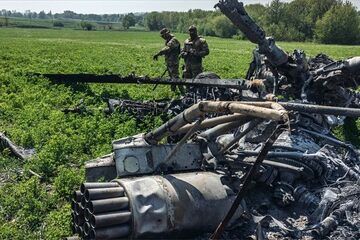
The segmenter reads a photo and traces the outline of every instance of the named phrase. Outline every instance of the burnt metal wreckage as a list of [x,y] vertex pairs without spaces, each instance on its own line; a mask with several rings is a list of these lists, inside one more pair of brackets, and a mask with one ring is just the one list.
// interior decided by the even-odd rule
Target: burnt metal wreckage
[[[353,238],[357,238],[359,206],[358,196],[360,192],[359,152],[353,147],[338,140],[329,133],[333,120],[326,115],[333,113],[334,107],[322,107],[320,115],[318,109],[303,105],[306,112],[287,110],[293,108],[273,102],[204,101],[194,105],[151,132],[121,139],[113,142],[113,153],[87,163],[86,170],[87,182],[82,185],[79,191],[75,192],[72,204],[73,228],[83,238],[95,239],[191,237],[202,232],[201,238],[211,237],[203,233],[214,231],[227,215],[232,228],[224,233],[223,238],[244,238],[254,234],[258,237],[267,234],[279,239],[286,237],[299,238],[305,236],[324,237],[337,227],[331,234],[351,233],[348,228],[353,229]],[[181,134],[181,141],[172,144],[163,143],[165,137]],[[360,109],[341,109],[345,115],[360,116]],[[233,205],[236,198],[241,206]],[[222,235],[214,235],[212,239],[218,239]],[[98,183],[99,179],[110,181]],[[215,113],[219,116],[206,117]],[[229,216],[229,208],[234,209]]]
[[[176,84],[188,86],[186,94],[180,99],[167,104],[160,102],[143,103],[126,100],[109,100],[109,110],[135,108],[135,114],[148,114],[154,111],[171,111],[172,118],[155,130],[113,141],[113,153],[85,163],[87,181],[74,194],[72,201],[72,227],[75,235],[84,239],[120,239],[124,238],[141,239],[154,238],[158,239],[179,238],[212,239],[360,239],[360,152],[352,145],[341,141],[332,134],[331,129],[342,124],[345,117],[360,118],[359,96],[355,91],[360,79],[360,57],[336,62],[321,54],[310,61],[300,49],[290,55],[280,49],[248,15],[242,3],[235,0],[221,0],[216,6],[244,33],[251,42],[259,44],[245,80],[220,80],[216,75],[204,73],[195,79],[156,80],[132,75],[127,77],[86,75],[43,75],[57,82],[65,81],[158,84]],[[274,97],[279,93],[296,101],[279,101]]]
[[9,152],[12,156],[20,159],[21,160],[26,160],[30,158],[35,154],[35,150],[33,149],[26,149],[22,147],[17,145],[10,140],[4,133],[0,132],[0,151],[4,151],[2,150],[7,149],[11,152]]
[[[315,108],[303,106],[306,111],[292,111],[290,107],[271,102],[203,101],[192,106],[151,132],[121,139],[113,142],[113,153],[87,163],[86,170],[87,182],[81,185],[80,190],[75,192],[72,204],[73,230],[85,239],[160,238],[192,237],[196,234],[202,233],[200,239],[212,236],[205,234],[213,231],[227,218],[231,227],[223,235],[213,234],[213,239],[226,238],[241,239],[254,235],[257,239],[266,234],[274,239],[310,237],[317,239],[330,233],[332,237],[359,237],[358,231],[360,182],[359,153],[354,147],[338,140],[329,133],[334,120],[329,116],[336,107],[322,107],[321,113]],[[165,137],[181,135],[181,141],[172,144],[163,143]],[[342,109],[344,115],[360,116],[360,109]],[[98,183],[99,179],[110,181]],[[215,113],[215,117],[206,117]]]

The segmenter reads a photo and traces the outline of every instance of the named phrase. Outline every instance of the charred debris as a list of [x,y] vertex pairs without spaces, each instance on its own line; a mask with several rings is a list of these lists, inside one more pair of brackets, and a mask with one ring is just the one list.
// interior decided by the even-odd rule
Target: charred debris
[[24,161],[32,157],[35,153],[35,149],[25,149],[22,147],[17,145],[10,140],[5,134],[5,133],[0,132],[0,151],[7,149],[9,150],[10,155]]
[[[186,85],[187,91],[181,98],[173,101],[143,102],[114,99],[108,100],[109,113],[118,110],[132,113],[137,116],[166,112],[172,117],[157,129],[114,141],[112,153],[86,163],[86,181],[74,194],[72,202],[72,228],[76,237],[68,238],[98,239],[145,238],[246,239],[360,239],[360,152],[352,145],[341,141],[333,135],[331,129],[342,124],[346,117],[360,118],[360,95],[356,92],[360,79],[360,56],[341,61],[335,61],[322,54],[308,60],[304,51],[296,50],[291,54],[285,52],[248,16],[242,3],[235,0],[222,0],[215,6],[245,34],[250,41],[258,45],[253,54],[253,59],[245,79],[221,79],[214,73],[204,73],[193,79],[153,79],[146,77],[108,75],[102,76],[83,74],[64,75],[54,74],[42,74],[55,82],[87,82]],[[281,101],[277,99],[278,94],[293,101]],[[67,113],[76,113],[79,109],[75,109]]]
[[[359,237],[359,199],[360,189],[359,152],[351,145],[343,143],[330,134],[330,130],[334,119],[326,114],[335,109],[331,107],[323,107],[320,115],[317,109],[302,105],[306,112],[292,111],[274,102],[206,101],[202,101],[185,110],[157,129],[147,133],[121,139],[113,142],[113,153],[87,163],[86,170],[87,182],[83,184],[79,190],[74,193],[73,205],[73,231],[84,239],[155,238],[207,238],[218,239],[222,238],[239,239],[318,239],[325,237],[342,239]],[[166,139],[175,139],[169,137],[177,137],[178,141],[166,144]],[[344,114],[355,110],[342,108]],[[96,183],[100,178],[107,182]],[[358,108],[355,114],[360,115]],[[214,235],[210,234],[218,229]]]

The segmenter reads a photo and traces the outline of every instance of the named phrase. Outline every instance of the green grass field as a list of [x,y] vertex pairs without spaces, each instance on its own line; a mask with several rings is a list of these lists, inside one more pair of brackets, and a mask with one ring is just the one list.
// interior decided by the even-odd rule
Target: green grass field
[[[8,29],[2,28],[0,34],[0,132],[4,132],[16,143],[25,147],[35,148],[37,153],[33,159],[23,162],[11,157],[6,150],[0,153],[0,197],[0,239],[57,239],[70,234],[70,207],[68,200],[71,193],[83,180],[83,163],[87,160],[109,153],[111,149],[111,140],[145,131],[162,123],[157,117],[148,117],[140,124],[128,116],[115,113],[111,116],[107,116],[102,112],[106,105],[103,98],[157,99],[175,97],[169,87],[161,86],[152,92],[152,86],[114,85],[103,85],[97,84],[75,87],[60,85],[54,85],[45,79],[34,77],[29,77],[28,73],[36,72],[43,73],[96,73],[100,74],[111,73],[126,75],[134,72],[138,75],[160,76],[165,68],[162,61],[152,62],[152,56],[162,47],[163,42],[157,33],[147,32],[117,32],[68,30],[22,29]],[[223,78],[244,77],[255,45],[245,41],[229,40],[207,37],[211,53],[205,60],[205,70],[218,73]],[[278,42],[280,46],[290,52],[297,48],[305,50],[309,57],[322,52],[336,59],[340,59],[360,55],[360,46],[321,45],[309,43],[292,43]],[[63,114],[62,109],[76,106],[82,99],[89,110],[84,114]],[[187,35],[177,34],[178,38],[183,41]],[[32,175],[29,170],[38,173],[42,178]]]

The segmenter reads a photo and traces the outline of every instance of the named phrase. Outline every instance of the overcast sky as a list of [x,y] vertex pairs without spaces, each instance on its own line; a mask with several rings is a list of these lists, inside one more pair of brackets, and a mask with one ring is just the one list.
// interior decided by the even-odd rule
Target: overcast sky
[[[22,12],[29,10],[38,12],[43,10],[47,12],[51,10],[54,13],[60,13],[66,10],[71,10],[78,13],[94,13],[98,14],[113,13],[143,12],[156,11],[186,11],[190,9],[198,9],[211,10],[218,0],[139,0],[35,0],[37,1],[29,0],[0,0],[0,9],[14,10]],[[272,0],[244,0],[244,4],[257,3],[267,4]],[[359,9],[360,7],[360,0],[351,0]]]

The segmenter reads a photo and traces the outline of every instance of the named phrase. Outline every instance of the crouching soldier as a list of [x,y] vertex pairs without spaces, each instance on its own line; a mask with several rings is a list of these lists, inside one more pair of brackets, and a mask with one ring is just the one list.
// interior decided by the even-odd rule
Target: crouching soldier
[[190,26],[189,31],[190,38],[185,41],[184,46],[180,54],[183,59],[184,57],[185,67],[183,77],[188,79],[189,78],[195,78],[199,74],[203,72],[203,68],[202,63],[203,58],[209,54],[209,50],[208,45],[205,39],[199,36],[197,32],[197,28],[194,26]]

